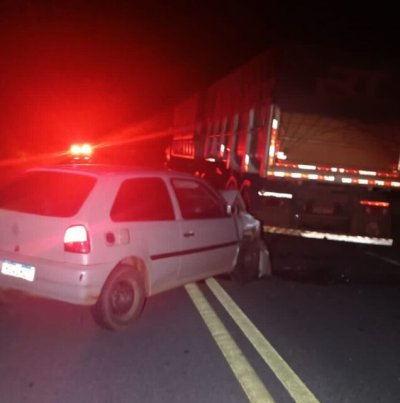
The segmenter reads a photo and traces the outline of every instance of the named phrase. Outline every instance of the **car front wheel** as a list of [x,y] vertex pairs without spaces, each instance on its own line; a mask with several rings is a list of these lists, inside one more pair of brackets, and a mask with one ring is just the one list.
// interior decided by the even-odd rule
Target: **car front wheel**
[[143,309],[145,298],[144,288],[142,279],[138,272],[130,266],[124,265],[116,268],[111,274],[107,280],[96,303],[92,308],[92,314],[95,320],[100,326],[113,330],[117,330],[125,328],[137,319],[140,315]]

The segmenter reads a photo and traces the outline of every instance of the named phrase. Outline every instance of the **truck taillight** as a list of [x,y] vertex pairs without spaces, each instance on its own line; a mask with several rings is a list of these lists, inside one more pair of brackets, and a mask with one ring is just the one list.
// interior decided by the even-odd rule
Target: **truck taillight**
[[365,213],[369,216],[380,217],[384,216],[388,214],[388,208],[390,207],[390,203],[385,201],[367,200],[360,200],[360,206],[361,204],[364,208]]
[[90,253],[90,244],[88,232],[84,225],[76,225],[68,228],[65,233],[64,238],[64,250],[68,252],[77,253]]
[[386,208],[389,207],[390,203],[388,202],[383,201],[365,200],[360,200],[360,204],[364,206],[377,207],[382,207]]

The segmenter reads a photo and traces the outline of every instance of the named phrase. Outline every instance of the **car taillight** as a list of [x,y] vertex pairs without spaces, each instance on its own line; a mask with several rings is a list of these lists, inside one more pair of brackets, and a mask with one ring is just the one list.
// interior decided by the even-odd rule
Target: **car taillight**
[[65,233],[64,238],[64,250],[68,252],[79,253],[90,253],[90,244],[88,232],[86,228],[82,225],[76,225],[68,228]]

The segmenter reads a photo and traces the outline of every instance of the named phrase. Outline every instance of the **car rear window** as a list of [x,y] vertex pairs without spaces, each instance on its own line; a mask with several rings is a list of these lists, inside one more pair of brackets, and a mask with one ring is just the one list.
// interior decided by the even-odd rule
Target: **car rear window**
[[164,181],[160,178],[137,178],[125,180],[121,185],[116,197],[110,213],[111,219],[116,222],[133,221],[165,221],[174,220],[175,216],[169,194]]
[[96,178],[86,175],[74,173],[41,171],[32,171],[24,174],[0,189],[0,208],[15,211],[46,216],[63,217],[69,217],[75,215],[79,210],[95,184]]

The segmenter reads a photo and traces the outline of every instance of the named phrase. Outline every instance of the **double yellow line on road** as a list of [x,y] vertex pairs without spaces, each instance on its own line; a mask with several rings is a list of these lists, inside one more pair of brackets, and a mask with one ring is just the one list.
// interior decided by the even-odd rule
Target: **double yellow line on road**
[[246,358],[243,354],[230,334],[204,296],[199,288],[196,284],[189,284],[185,286],[188,293],[202,317],[210,332],[247,396],[250,402],[259,403],[273,403],[273,399]]
[[[246,358],[196,284],[187,284],[185,288],[221,351],[251,403],[274,402],[274,400]],[[318,401],[314,395],[307,387],[262,334],[214,278],[206,279],[207,285],[256,350],[282,383],[295,402],[302,403],[317,403]]]

